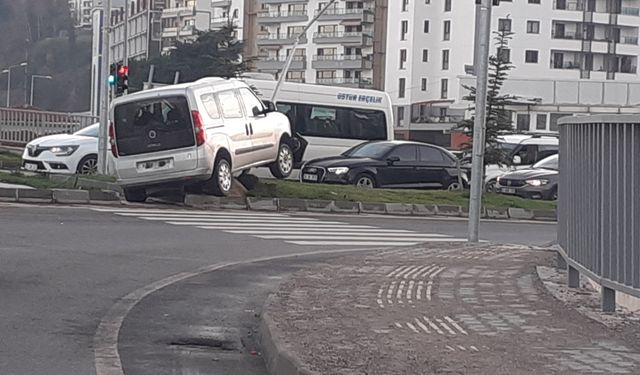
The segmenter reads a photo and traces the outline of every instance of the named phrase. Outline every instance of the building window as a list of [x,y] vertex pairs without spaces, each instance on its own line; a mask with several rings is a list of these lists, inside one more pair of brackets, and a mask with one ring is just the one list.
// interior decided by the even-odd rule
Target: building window
[[400,106],[397,109],[397,125],[398,127],[402,126],[402,125],[404,121],[404,107]]
[[517,119],[516,124],[517,122],[517,130],[525,131],[529,131],[530,127],[530,115],[528,114],[517,114],[516,119]]
[[449,61],[450,51],[448,50],[442,50],[442,70],[448,70],[449,68]]
[[527,33],[534,34],[539,34],[540,30],[540,22],[538,21],[527,21]]
[[512,20],[510,19],[499,19],[498,30],[501,31],[511,32],[512,28]]
[[406,79],[404,78],[400,78],[399,81],[398,98],[405,98],[406,84]]
[[528,63],[538,63],[538,51],[531,50],[527,50],[526,52],[525,50],[525,62]]
[[405,70],[406,69],[407,57],[407,50],[405,49],[401,49],[400,52],[400,68],[401,70]]
[[402,6],[402,10],[403,12],[407,12],[408,10],[409,0],[403,0]]
[[528,0],[528,3],[531,4],[540,4],[540,0]]
[[443,22],[443,40],[447,41],[450,40],[451,25],[451,21],[448,20]]
[[451,0],[445,0],[444,7],[444,11],[446,12],[450,12],[451,10]]
[[448,79],[441,79],[441,99],[447,99],[448,97]]
[[408,22],[407,20],[403,20],[401,23],[401,40],[407,40],[408,28]]
[[506,63],[510,62],[511,61],[510,56],[510,49],[508,48],[498,48],[497,53],[498,59],[503,62]]
[[546,130],[547,119],[547,115],[545,114],[537,114],[536,119],[536,130]]
[[427,87],[428,83],[427,78],[422,78],[421,81],[421,91],[427,91]]
[[427,49],[423,49],[422,52],[422,61],[424,62],[428,62],[429,50]]
[[430,24],[429,20],[424,20],[424,33],[429,33],[430,25]]

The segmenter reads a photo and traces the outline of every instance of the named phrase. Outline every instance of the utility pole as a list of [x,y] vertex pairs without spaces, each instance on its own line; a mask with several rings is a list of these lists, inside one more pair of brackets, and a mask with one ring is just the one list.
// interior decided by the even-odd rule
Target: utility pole
[[487,95],[489,48],[490,40],[492,0],[475,0],[481,4],[475,9],[481,13],[476,18],[480,24],[476,27],[475,44],[475,56],[476,94],[472,158],[472,170],[470,192],[468,238],[468,242],[479,242],[479,228],[481,213],[484,171],[485,132],[486,128],[486,111]]
[[[128,49],[129,35],[128,31],[129,27],[129,0],[125,0],[125,4],[124,9],[125,13],[124,20],[124,35],[123,58],[123,65],[128,68],[128,56],[129,52]],[[125,95],[128,93],[128,89],[129,88],[125,89],[123,94]]]
[[109,87],[107,78],[110,73],[109,67],[110,45],[109,39],[110,25],[111,0],[103,0],[103,8],[101,33],[102,37],[100,70],[99,83],[99,88],[101,92],[100,115],[100,127],[98,151],[98,172],[103,175],[107,174],[108,140],[108,133],[109,123],[108,119],[109,113]]
[[276,103],[275,99],[279,91],[281,86],[285,79],[291,64],[295,55],[296,50],[301,38],[305,36],[307,32],[310,28],[336,1],[337,0],[331,0],[324,6],[296,37],[295,42],[287,59],[284,67],[279,78],[271,98],[271,102]]

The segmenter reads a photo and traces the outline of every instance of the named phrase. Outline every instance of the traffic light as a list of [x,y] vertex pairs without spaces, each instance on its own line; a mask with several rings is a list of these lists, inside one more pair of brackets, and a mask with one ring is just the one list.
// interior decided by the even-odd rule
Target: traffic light
[[118,79],[117,72],[118,68],[117,64],[111,64],[110,67],[110,74],[108,77],[108,82],[109,86],[115,86],[117,83]]
[[117,71],[117,80],[116,93],[117,95],[121,95],[125,93],[128,89],[128,74],[129,70],[128,66],[122,65],[123,64],[118,64]]

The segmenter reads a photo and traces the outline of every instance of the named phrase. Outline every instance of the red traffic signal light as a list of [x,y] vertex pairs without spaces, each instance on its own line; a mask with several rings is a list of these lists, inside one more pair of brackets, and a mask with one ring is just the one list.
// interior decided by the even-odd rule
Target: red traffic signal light
[[129,70],[128,66],[120,65],[118,71],[118,75],[123,78],[127,76],[128,76],[128,72]]

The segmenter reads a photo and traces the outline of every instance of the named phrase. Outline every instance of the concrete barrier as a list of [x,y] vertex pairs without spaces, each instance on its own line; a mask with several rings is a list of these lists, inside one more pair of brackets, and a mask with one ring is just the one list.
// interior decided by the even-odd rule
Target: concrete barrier
[[68,204],[88,204],[90,201],[90,196],[88,191],[84,190],[75,190],[57,189],[52,190],[52,198],[55,203]]

